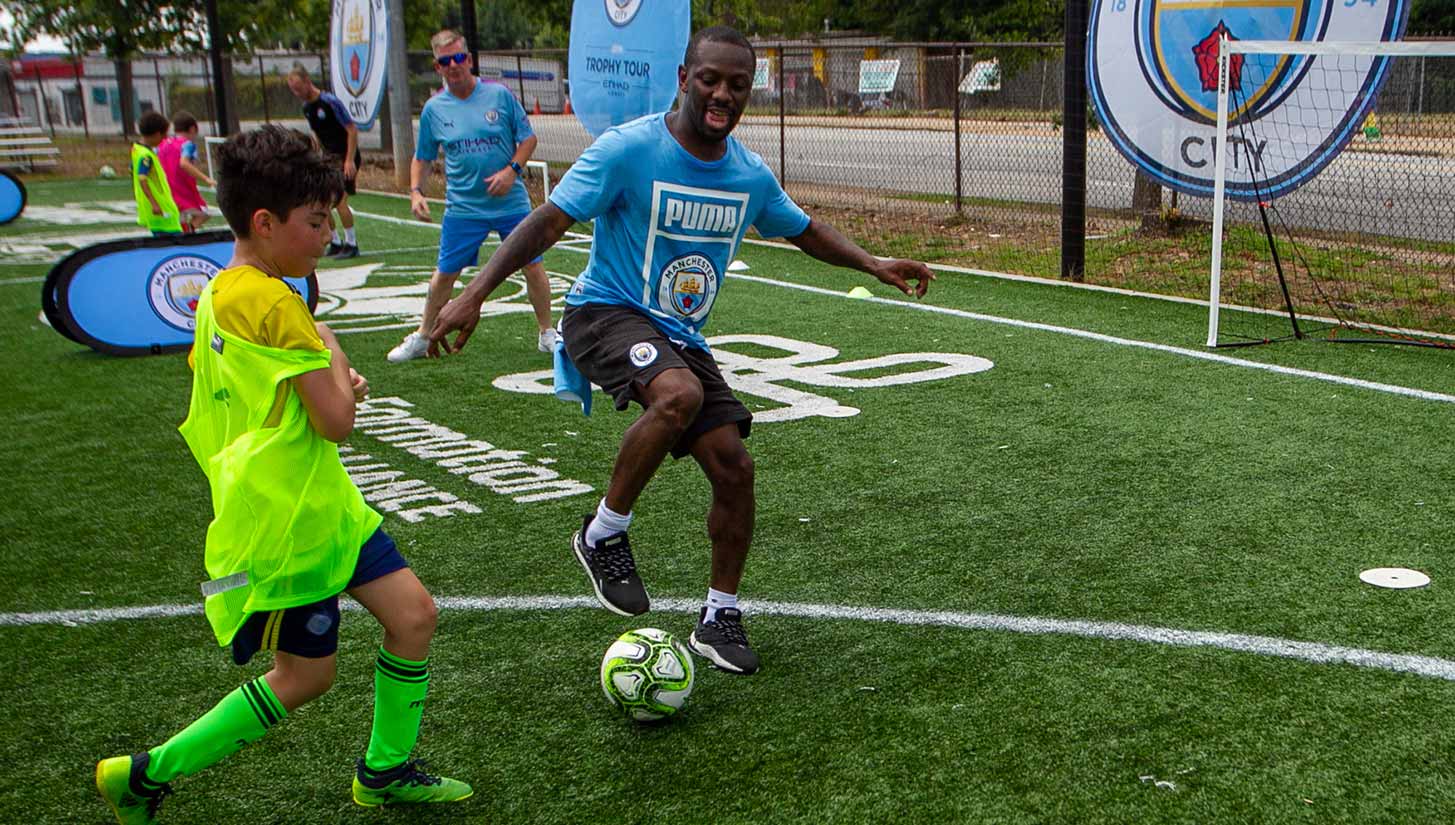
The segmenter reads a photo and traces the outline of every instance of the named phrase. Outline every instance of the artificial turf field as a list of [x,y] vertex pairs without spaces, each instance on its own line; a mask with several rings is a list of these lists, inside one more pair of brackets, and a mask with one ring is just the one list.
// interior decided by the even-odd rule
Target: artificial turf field
[[[538,352],[522,284],[507,283],[463,354],[396,366],[383,357],[413,323],[434,258],[437,228],[409,222],[404,199],[364,194],[355,199],[363,258],[320,264],[320,319],[332,324],[374,393],[346,453],[404,553],[442,606],[419,754],[477,789],[472,800],[432,810],[364,810],[350,801],[349,774],[368,737],[377,625],[362,611],[345,614],[337,687],[232,759],[179,782],[162,810],[166,822],[816,823],[821,822],[1439,822],[1455,816],[1454,736],[1447,720],[1455,695],[1455,562],[1451,561],[1455,361],[1446,351],[1295,343],[1210,355],[1203,306],[944,271],[921,302],[789,250],[745,243],[746,272],[729,277],[706,332],[757,421],[748,444],[757,464],[758,529],[742,593],[763,672],[740,678],[702,668],[685,712],[664,726],[637,726],[615,715],[601,697],[596,668],[609,641],[628,628],[653,625],[686,636],[707,584],[707,484],[691,461],[666,463],[639,503],[631,535],[654,611],[626,620],[595,607],[568,540],[603,491],[620,435],[635,415],[615,413],[600,393],[592,417],[532,389],[550,362]],[[0,358],[5,365],[0,623],[3,822],[107,822],[92,782],[96,759],[156,745],[266,666],[233,667],[199,614],[208,487],[178,434],[191,383],[183,355],[117,359],[81,348],[39,322],[41,277],[70,248],[132,231],[127,182],[31,182],[27,213],[0,231]],[[384,425],[391,409],[514,453],[523,471],[474,480],[413,451]],[[1431,586],[1398,592],[1361,584],[1361,569],[1395,566],[1428,572]],[[587,259],[579,240],[545,255],[559,297]],[[870,286],[873,301],[845,297],[854,285]]]

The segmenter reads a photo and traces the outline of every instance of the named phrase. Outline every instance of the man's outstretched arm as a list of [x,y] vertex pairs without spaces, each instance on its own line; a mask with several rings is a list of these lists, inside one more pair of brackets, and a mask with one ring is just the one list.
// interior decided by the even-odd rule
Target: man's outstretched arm
[[[554,245],[574,223],[575,219],[548,201],[534,210],[515,228],[490,258],[477,277],[472,280],[461,293],[441,310],[433,327],[428,334],[430,339],[429,356],[439,355],[439,347],[450,353],[457,352],[464,347],[479,320],[480,307],[488,296],[509,276]],[[460,332],[452,345],[444,339],[452,331]]]
[[[843,235],[830,224],[813,218],[804,233],[787,239],[809,255],[832,265],[857,269],[872,275],[882,282],[893,286],[908,296],[923,297],[935,275],[921,262],[899,259],[885,260],[873,256]],[[908,281],[916,281],[916,287],[910,287]]]

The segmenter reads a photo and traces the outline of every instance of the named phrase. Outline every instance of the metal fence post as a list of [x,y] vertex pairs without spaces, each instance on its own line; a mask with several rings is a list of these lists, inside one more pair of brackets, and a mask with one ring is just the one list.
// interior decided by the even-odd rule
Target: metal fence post
[[1088,32],[1089,10],[1087,0],[1067,0],[1065,10],[1065,44],[1063,74],[1063,159],[1061,253],[1061,277],[1076,282],[1084,282],[1085,250],[1087,157],[1087,133],[1086,43]]
[[56,137],[56,131],[54,121],[50,116],[46,106],[47,102],[42,79],[38,66],[32,66],[35,79],[37,92],[37,112],[38,118],[44,120],[48,125],[53,139]]
[[85,92],[81,80],[81,59],[78,58],[73,65],[77,94],[79,99],[81,111],[81,116],[85,135],[89,140],[90,134],[88,120],[86,109]]
[[777,81],[778,79],[780,150],[779,154],[780,166],[779,174],[780,180],[780,187],[786,187],[786,91],[784,87],[784,65],[786,61],[786,52],[780,40],[777,52],[778,62]]
[[265,124],[271,122],[269,108],[265,75],[265,69],[262,55],[258,53],[257,57],[259,69],[260,91]]
[[154,73],[156,80],[158,92],[158,103],[160,113],[166,116],[170,107],[168,96],[168,90],[164,84],[160,74],[158,58],[153,56]]
[[219,126],[213,102],[214,98],[212,90],[212,83],[210,71],[210,61],[205,57],[201,60],[203,71],[202,78],[204,82],[204,100],[207,119],[212,122],[215,130],[213,135],[220,136],[225,135],[225,126]]
[[524,86],[523,65],[521,56],[518,52],[516,55],[518,86],[520,93],[521,106],[530,114],[530,110],[526,102]]
[[961,96],[959,88],[960,81],[961,49],[957,44],[954,52],[955,58],[952,80],[953,108],[954,169],[955,181],[955,209],[957,216],[962,213],[963,188],[962,177],[961,104]]

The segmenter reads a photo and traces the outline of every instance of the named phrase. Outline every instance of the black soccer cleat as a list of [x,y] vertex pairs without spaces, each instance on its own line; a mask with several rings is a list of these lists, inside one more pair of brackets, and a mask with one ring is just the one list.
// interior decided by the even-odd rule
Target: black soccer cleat
[[341,260],[354,258],[359,256],[360,252],[358,246],[353,244],[346,244],[341,246],[338,252],[331,256],[336,260]]
[[587,574],[597,599],[607,609],[622,616],[634,616],[648,612],[650,604],[648,595],[637,572],[626,532],[619,532],[597,542],[594,548],[587,545],[585,538],[587,528],[595,514],[586,516],[581,530],[574,534],[572,541],[573,553]]
[[344,248],[344,246],[336,242],[331,241],[328,246],[323,256],[325,258],[333,258],[338,256]]
[[699,621],[689,640],[689,646],[693,652],[707,659],[716,668],[734,674],[749,675],[757,672],[760,667],[759,657],[750,647],[742,621],[742,612],[735,608],[722,608],[717,610],[715,620],[703,621],[707,608],[703,607],[699,614]]

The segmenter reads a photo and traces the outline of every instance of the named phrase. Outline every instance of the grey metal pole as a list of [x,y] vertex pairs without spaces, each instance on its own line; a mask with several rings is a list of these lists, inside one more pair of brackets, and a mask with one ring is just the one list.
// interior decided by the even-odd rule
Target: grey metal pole
[[786,51],[780,40],[778,51],[778,62],[777,71],[779,106],[779,156],[780,164],[779,173],[780,187],[786,187],[786,112],[784,80],[784,67],[786,60]]
[[957,45],[955,49],[955,73],[952,79],[953,107],[953,119],[952,130],[954,145],[955,211],[958,216],[963,212],[962,148],[961,131],[961,121],[962,117],[960,85],[963,68],[961,48]]
[[411,117],[412,111],[408,79],[407,49],[403,0],[389,0],[390,36],[387,60],[389,111],[396,184],[402,188],[409,186],[409,170],[415,148]]

